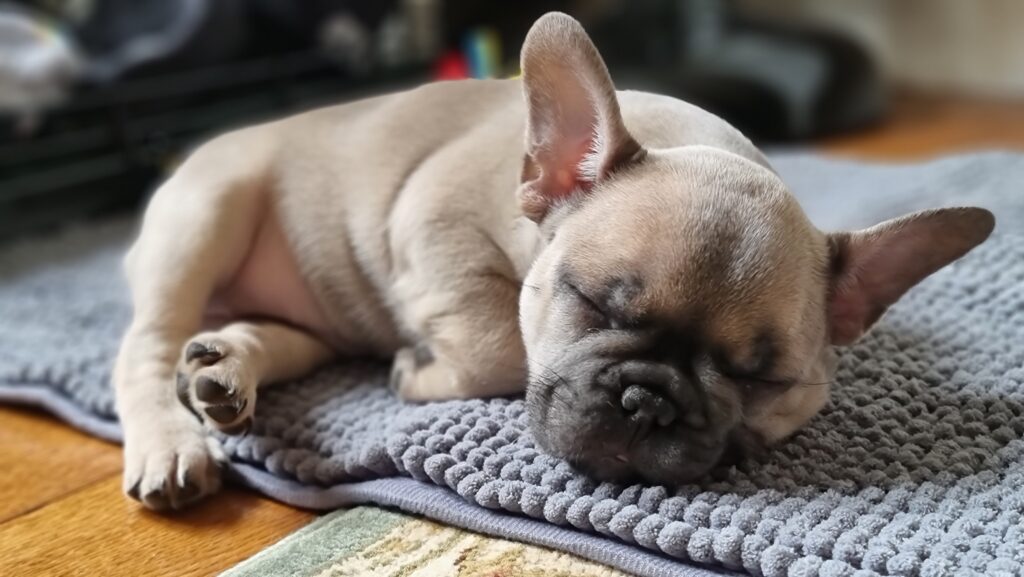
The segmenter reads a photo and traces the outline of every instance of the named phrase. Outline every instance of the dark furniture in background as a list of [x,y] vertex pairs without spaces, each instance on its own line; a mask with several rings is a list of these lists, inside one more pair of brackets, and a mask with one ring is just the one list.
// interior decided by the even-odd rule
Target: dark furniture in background
[[[506,73],[513,73],[523,37],[537,16],[554,9],[577,15],[591,33],[620,87],[647,89],[683,98],[717,113],[760,142],[797,141],[842,132],[870,123],[881,115],[883,102],[880,82],[868,55],[853,41],[825,32],[750,20],[735,12],[729,0],[640,0],[596,2],[561,0],[484,1],[472,0],[95,0],[96,10],[72,26],[81,47],[95,63],[62,105],[45,111],[39,126],[28,134],[18,130],[16,119],[0,117],[0,240],[110,210],[136,209],[156,184],[195,143],[230,128],[429,80],[438,55],[465,47],[467,32],[488,28],[498,39]],[[125,48],[148,33],[166,40],[163,52],[142,58]],[[341,20],[333,45],[324,37],[325,22]],[[57,0],[22,4],[62,4]]]
[[424,70],[415,67],[356,79],[345,75],[318,53],[301,52],[139,78],[85,91],[47,117],[44,129],[29,139],[12,136],[0,140],[0,237],[7,237],[65,222],[75,217],[138,206],[159,179],[197,142],[219,131],[374,92],[408,86],[428,78]]
[[[60,105],[44,111],[37,127],[26,134],[15,117],[0,117],[0,239],[46,228],[89,215],[138,207],[157,183],[198,141],[231,128],[277,117],[293,112],[427,80],[425,66],[412,63],[394,66],[352,70],[324,50],[318,41],[318,22],[332,11],[344,11],[368,30],[376,28],[397,2],[291,2],[287,0],[106,0],[86,20],[74,23],[75,39],[83,52],[91,55],[91,67],[79,77],[69,97]],[[162,48],[138,51],[140,40]]]

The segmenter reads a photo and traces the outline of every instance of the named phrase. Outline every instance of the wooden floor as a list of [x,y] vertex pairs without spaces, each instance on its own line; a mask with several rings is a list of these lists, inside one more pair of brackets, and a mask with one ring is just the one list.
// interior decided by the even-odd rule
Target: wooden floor
[[124,497],[121,491],[121,455],[118,447],[78,433],[43,414],[28,410],[0,408],[0,575],[97,575],[212,575],[239,562],[313,519],[313,514],[285,506],[236,488],[225,492],[206,505],[172,515],[152,514]]
[[1001,149],[1024,150],[1024,100],[1008,101],[940,97],[905,93],[896,96],[893,100],[888,121],[855,134],[834,138],[820,143],[824,151],[838,155],[882,161],[911,161],[925,159],[936,155],[983,149]]
[[[186,512],[173,515],[153,515],[122,496],[120,489],[120,452],[118,447],[87,437],[38,412],[0,407],[0,575],[210,575],[232,566],[311,520],[314,516],[241,490],[228,490],[211,501]],[[943,153],[983,148],[1024,148],[1024,103],[997,103],[903,95],[896,101],[892,119],[879,127],[820,143],[823,149],[833,154],[872,159],[895,160],[919,159]]]

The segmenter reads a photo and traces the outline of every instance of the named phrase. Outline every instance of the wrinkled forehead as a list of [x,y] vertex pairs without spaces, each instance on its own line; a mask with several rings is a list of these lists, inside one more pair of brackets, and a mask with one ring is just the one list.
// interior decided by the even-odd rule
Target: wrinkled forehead
[[815,241],[815,233],[796,202],[774,175],[768,179],[765,169],[754,173],[746,171],[700,169],[683,164],[656,167],[613,181],[609,186],[595,191],[564,224],[562,233],[566,258],[598,274],[625,273],[676,294],[702,290],[748,293],[772,281],[779,271],[802,267],[812,254],[798,249]]
[[738,348],[762,349],[799,329],[810,294],[822,289],[825,245],[795,202],[777,182],[762,183],[727,177],[701,182],[666,179],[662,176],[655,179],[635,178],[599,192],[566,223],[563,254],[558,273],[629,319],[678,327],[681,331],[698,326],[713,339],[736,342]]

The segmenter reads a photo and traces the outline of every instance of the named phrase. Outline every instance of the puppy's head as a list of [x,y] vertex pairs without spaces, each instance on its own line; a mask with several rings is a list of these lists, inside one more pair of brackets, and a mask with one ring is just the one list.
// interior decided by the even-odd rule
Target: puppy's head
[[738,155],[705,147],[646,150],[626,131],[607,70],[582,28],[566,15],[550,14],[534,25],[523,48],[523,79],[529,113],[526,156],[519,196],[524,213],[537,222],[548,241],[523,284],[520,313],[530,372],[527,396],[532,431],[540,446],[602,479],[644,478],[652,482],[677,484],[698,478],[721,460],[731,443],[780,440],[811,418],[826,402],[832,370],[831,346],[855,342],[908,288],[986,239],[993,226],[993,215],[979,208],[946,209],[915,214],[862,231],[829,235],[815,229],[775,173]]

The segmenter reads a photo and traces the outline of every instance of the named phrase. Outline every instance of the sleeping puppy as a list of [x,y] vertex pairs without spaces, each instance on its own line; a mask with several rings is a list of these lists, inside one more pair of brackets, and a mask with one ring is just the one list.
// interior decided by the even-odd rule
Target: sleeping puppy
[[313,112],[227,134],[199,148],[155,194],[125,264],[135,310],[116,363],[114,382],[125,438],[125,492],[152,508],[178,508],[218,489],[223,451],[208,429],[239,435],[251,425],[260,385],[300,377],[341,356],[394,356],[391,384],[404,400],[422,401],[503,395],[525,390],[532,432],[539,446],[601,479],[641,478],[671,485],[693,480],[710,470],[736,438],[776,442],[807,422],[827,401],[832,346],[853,343],[910,287],[983,241],[994,227],[991,213],[971,207],[917,213],[861,231],[826,235],[814,227],[759,151],[723,120],[677,99],[637,92],[616,92],[598,52],[576,20],[553,12],[534,24],[522,48],[522,80],[448,82]]

